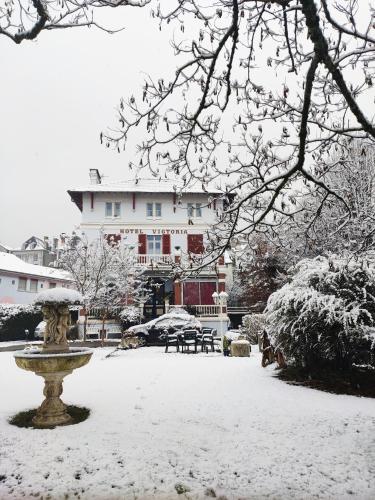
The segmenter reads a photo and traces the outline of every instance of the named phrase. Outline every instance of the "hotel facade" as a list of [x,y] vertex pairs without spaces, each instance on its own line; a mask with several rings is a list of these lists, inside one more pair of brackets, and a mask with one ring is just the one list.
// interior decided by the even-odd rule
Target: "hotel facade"
[[90,169],[90,184],[81,188],[75,188],[68,191],[71,198],[81,212],[80,230],[85,234],[89,241],[97,238],[102,231],[110,241],[121,242],[135,249],[139,263],[144,265],[153,290],[152,296],[144,305],[144,314],[146,321],[164,314],[173,305],[185,306],[187,310],[196,315],[206,325],[217,326],[218,320],[227,323],[225,300],[218,304],[217,293],[224,297],[231,279],[231,263],[222,256],[214,263],[205,267],[198,275],[178,278],[173,270],[176,265],[191,266],[196,258],[202,254],[207,243],[207,235],[217,219],[217,214],[223,207],[220,192],[215,190],[203,191],[200,186],[194,186],[181,193],[172,181],[152,179],[143,179],[113,183],[104,183],[97,169]]

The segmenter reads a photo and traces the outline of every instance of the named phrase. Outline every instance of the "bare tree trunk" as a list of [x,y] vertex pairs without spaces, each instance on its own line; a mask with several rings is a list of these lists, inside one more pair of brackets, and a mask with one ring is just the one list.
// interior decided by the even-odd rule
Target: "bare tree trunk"
[[103,312],[102,319],[101,339],[101,344],[102,348],[104,346],[105,334],[105,328],[106,312]]
[[84,308],[84,326],[83,337],[83,341],[85,342],[87,338],[87,332],[88,316],[88,312],[86,308]]

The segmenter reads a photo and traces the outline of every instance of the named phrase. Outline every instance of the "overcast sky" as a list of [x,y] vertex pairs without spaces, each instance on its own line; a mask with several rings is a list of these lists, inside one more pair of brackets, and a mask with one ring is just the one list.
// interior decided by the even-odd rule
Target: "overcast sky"
[[80,221],[80,213],[66,192],[68,188],[88,184],[88,168],[96,168],[113,180],[129,176],[127,168],[132,153],[116,153],[105,148],[99,143],[99,132],[115,122],[115,108],[121,96],[126,97],[142,83],[144,70],[157,76],[174,69],[175,63],[166,32],[160,36],[157,23],[149,18],[149,9],[125,8],[107,13],[107,24],[113,26],[125,25],[126,30],[112,36],[96,29],[58,30],[41,34],[37,41],[16,45],[4,37],[0,37],[1,90],[0,95],[0,169],[1,173],[0,192],[0,242],[16,247],[31,235],[50,236],[71,232]]

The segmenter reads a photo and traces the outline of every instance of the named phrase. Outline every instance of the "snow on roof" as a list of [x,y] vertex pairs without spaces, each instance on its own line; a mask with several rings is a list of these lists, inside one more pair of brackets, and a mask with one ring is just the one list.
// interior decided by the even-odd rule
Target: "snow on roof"
[[5,250],[9,251],[13,250],[13,248],[7,245],[0,242],[0,248],[4,248]]
[[70,281],[72,280],[68,272],[58,269],[35,265],[27,263],[22,260],[14,255],[2,252],[0,252],[0,271],[4,271],[22,274],[33,275],[33,276]]
[[57,287],[57,288],[46,290],[38,294],[34,301],[35,304],[58,304],[77,305],[83,303],[83,297],[78,291],[65,288]]
[[164,193],[183,192],[196,193],[219,194],[223,192],[223,191],[215,187],[209,186],[203,189],[202,184],[197,181],[184,189],[183,183],[177,179],[160,179],[154,178],[152,179],[132,179],[106,183],[92,184],[87,185],[80,188],[75,188],[68,190],[69,194],[73,193],[94,192],[121,192]]

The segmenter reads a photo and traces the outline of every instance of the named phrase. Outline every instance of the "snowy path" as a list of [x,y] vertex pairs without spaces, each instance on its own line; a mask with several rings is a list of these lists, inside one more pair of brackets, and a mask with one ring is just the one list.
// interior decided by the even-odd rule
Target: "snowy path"
[[0,353],[0,499],[33,498],[38,493],[48,498],[120,499],[141,498],[186,498],[176,494],[175,483],[181,483],[190,488],[187,498],[204,498],[206,488],[213,488],[218,496],[223,494],[229,499],[290,499],[328,498],[333,499],[357,498],[362,500],[375,498],[375,400],[329,394],[310,389],[290,386],[274,378],[271,369],[260,369],[259,354],[248,358],[227,358],[217,355],[200,355],[164,354],[161,348],[146,348],[135,351],[122,352],[116,357],[103,359],[109,349],[97,349],[90,364],[68,376],[64,384],[64,400],[68,403],[84,405],[92,409],[92,416],[80,425],[44,431],[18,428],[8,425],[6,418],[20,410],[35,407],[41,402],[42,379],[17,368],[10,353]]

